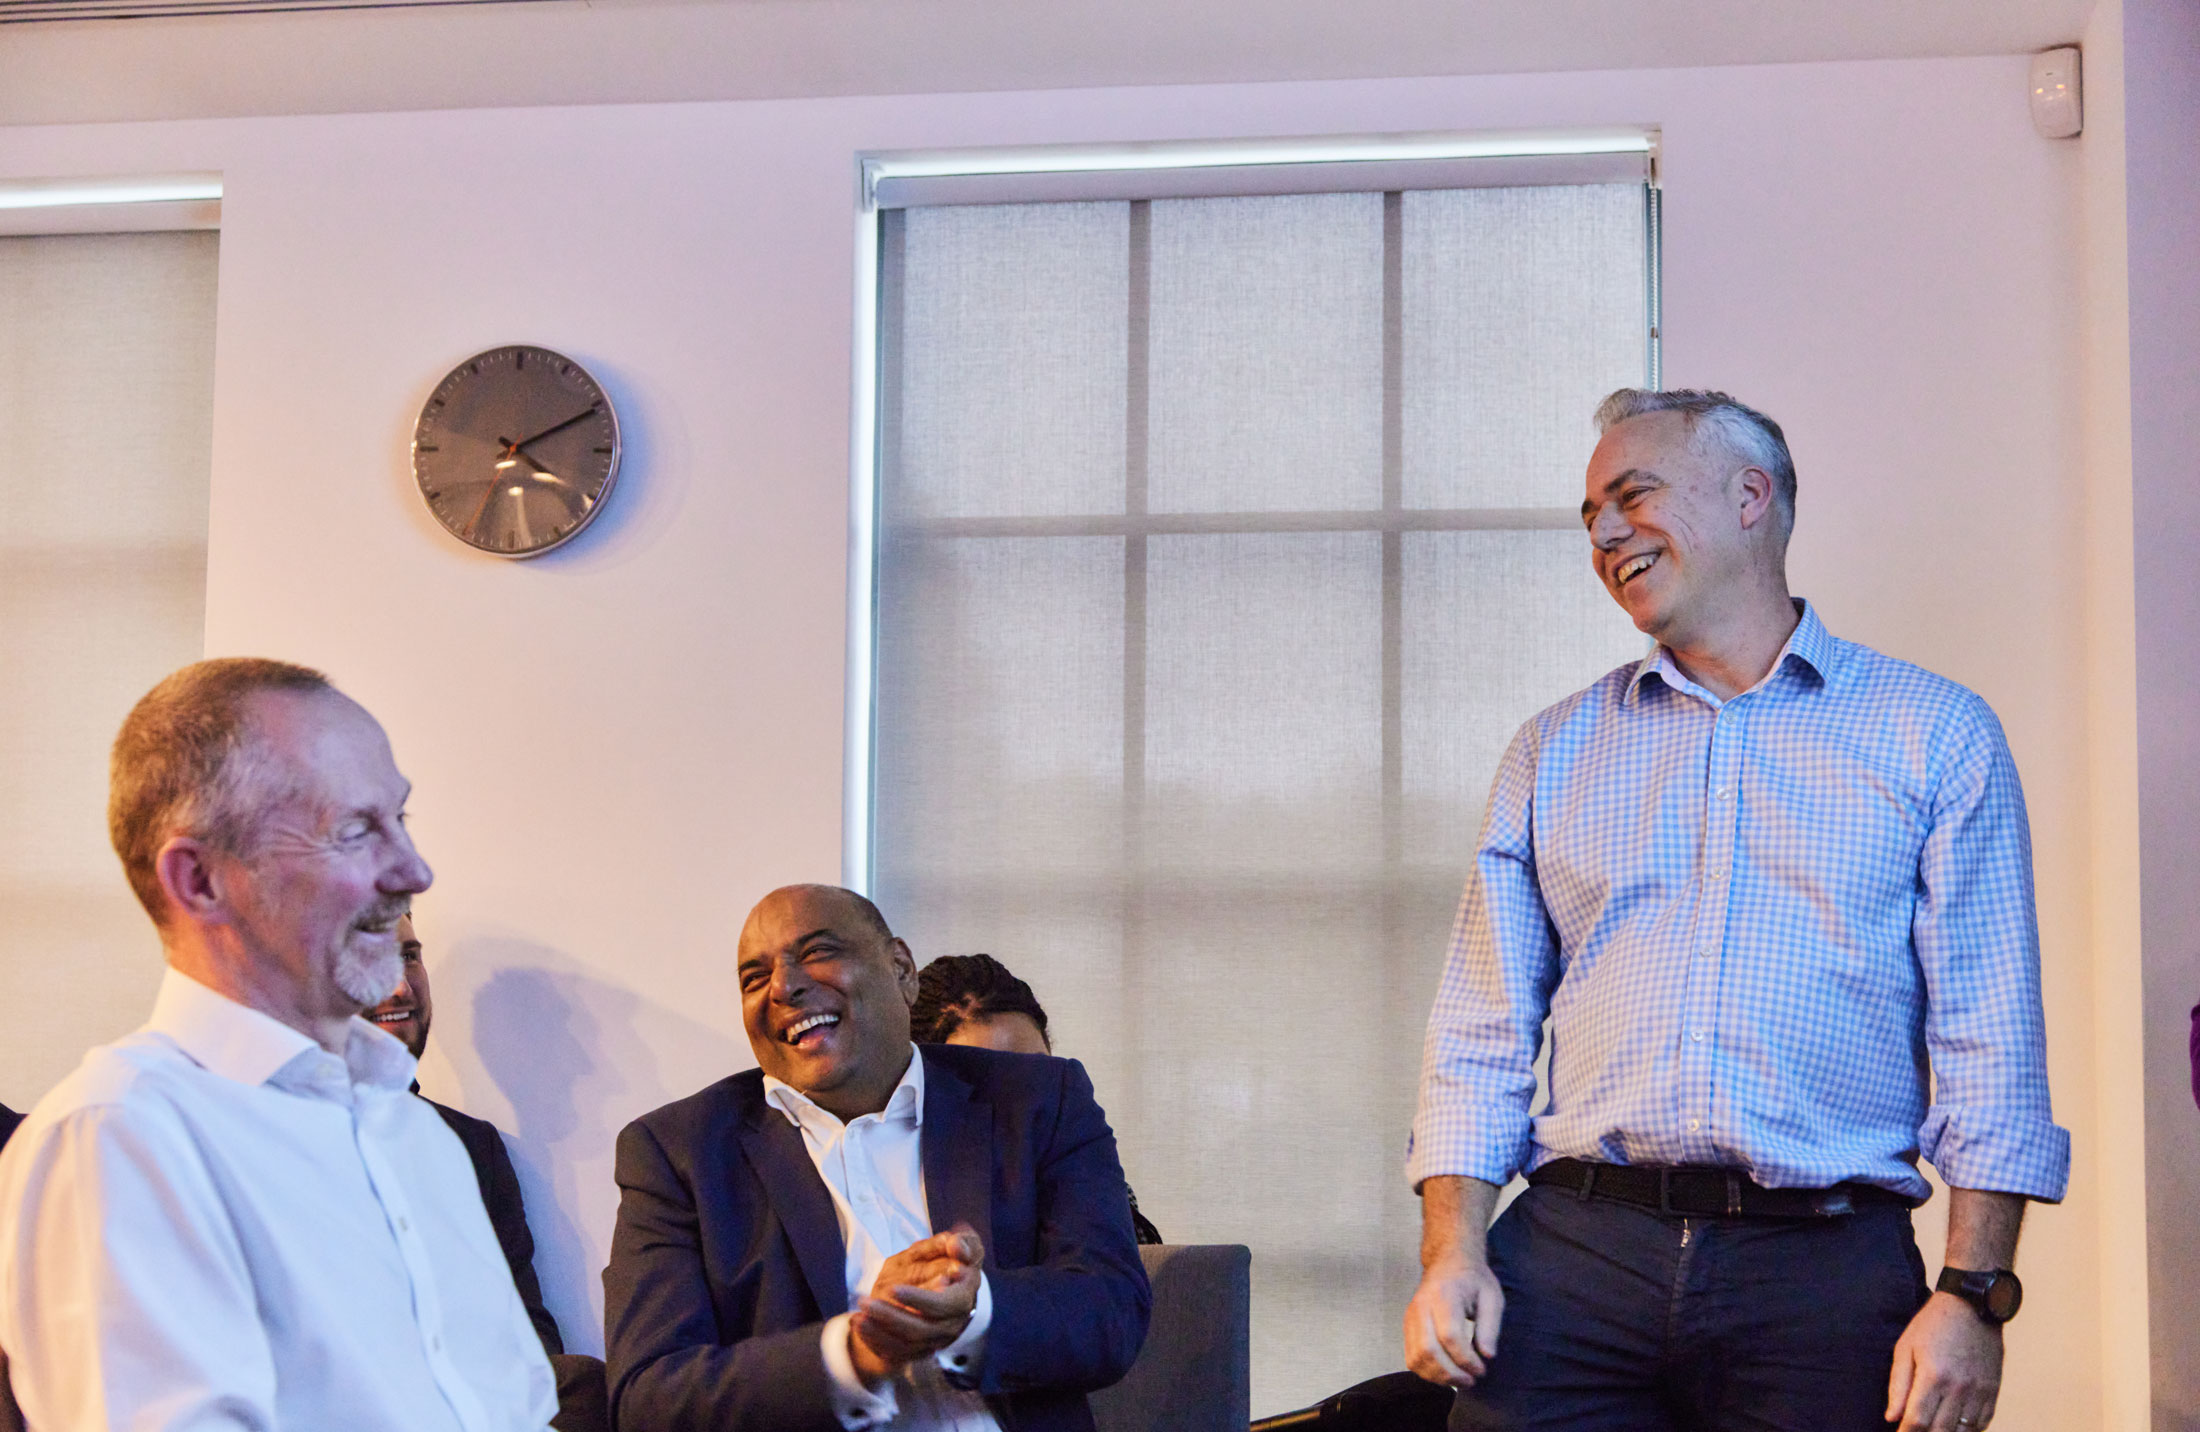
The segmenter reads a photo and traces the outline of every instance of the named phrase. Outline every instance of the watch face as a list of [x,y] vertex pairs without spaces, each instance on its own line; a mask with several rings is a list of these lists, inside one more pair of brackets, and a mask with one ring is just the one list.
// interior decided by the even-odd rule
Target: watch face
[[413,442],[413,470],[422,494],[434,518],[457,538],[482,551],[510,557],[536,556],[573,538],[603,506],[619,469],[620,445],[616,416],[604,391],[578,363],[546,349],[517,344],[488,351],[462,362],[438,385],[422,410]]
[[2001,1272],[1994,1277],[1984,1293],[1987,1312],[1998,1322],[2005,1322],[2014,1317],[2021,1306],[2022,1296],[2021,1284],[2013,1273]]

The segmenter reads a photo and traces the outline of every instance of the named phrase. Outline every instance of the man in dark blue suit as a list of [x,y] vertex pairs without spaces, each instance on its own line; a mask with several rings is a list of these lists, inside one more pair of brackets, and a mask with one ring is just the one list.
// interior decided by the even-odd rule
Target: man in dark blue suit
[[923,1432],[1091,1432],[1086,1394],[1122,1377],[1142,1344],[1150,1304],[1113,1137],[1081,1066],[1069,1060],[909,1041],[915,962],[867,899],[831,886],[794,886],[771,893],[748,917],[737,956],[745,1027],[760,1066],[644,1116],[621,1133],[615,1166],[622,1199],[604,1286],[613,1424],[627,1432],[852,1432],[879,1426]]

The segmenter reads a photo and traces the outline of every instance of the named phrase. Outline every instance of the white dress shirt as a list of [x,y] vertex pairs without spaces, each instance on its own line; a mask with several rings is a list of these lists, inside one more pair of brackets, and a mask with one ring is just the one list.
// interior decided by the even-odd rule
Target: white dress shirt
[[0,1337],[26,1421],[39,1432],[310,1429],[314,1432],[540,1432],[556,1410],[554,1379],[488,1221],[468,1155],[432,1107],[408,1093],[416,1064],[397,1039],[354,1019],[344,1060],[302,1034],[170,970],[144,1029],[96,1050],[34,1109],[0,1158]]
[[[765,1098],[802,1133],[806,1148],[831,1197],[845,1251],[845,1275],[850,1307],[870,1293],[887,1258],[932,1235],[921,1160],[921,1133],[924,1098],[924,1061],[912,1044],[909,1065],[881,1113],[863,1115],[845,1123],[784,1082],[764,1076]],[[821,1350],[832,1385],[835,1414],[849,1432],[886,1428],[909,1432],[999,1432],[998,1424],[978,1393],[954,1384],[974,1382],[992,1313],[990,1289],[981,1272],[975,1311],[962,1336],[929,1360],[920,1360],[875,1393],[856,1374],[849,1346],[850,1313],[842,1312],[825,1323]]]

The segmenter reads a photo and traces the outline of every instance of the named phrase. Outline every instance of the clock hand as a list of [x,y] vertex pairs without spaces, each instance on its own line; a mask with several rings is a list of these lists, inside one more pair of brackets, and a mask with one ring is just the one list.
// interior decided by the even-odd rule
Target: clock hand
[[[530,455],[520,451],[521,444],[510,443],[499,437],[497,442],[504,444],[504,456],[494,464],[497,469],[507,469],[519,461],[524,461],[532,471],[531,476],[547,479],[558,486],[566,486],[563,479],[545,469]],[[487,483],[481,500],[468,522],[464,536],[470,541],[474,536],[479,523],[500,488],[505,485],[507,479],[494,473]]]
[[464,536],[467,541],[472,542],[479,523],[492,499],[503,483],[502,477],[492,477],[485,488],[483,496],[467,524]]
[[544,438],[580,422],[598,412],[599,407],[592,405],[583,411],[517,442],[507,442],[500,437],[498,441],[504,444],[508,456],[518,452]]

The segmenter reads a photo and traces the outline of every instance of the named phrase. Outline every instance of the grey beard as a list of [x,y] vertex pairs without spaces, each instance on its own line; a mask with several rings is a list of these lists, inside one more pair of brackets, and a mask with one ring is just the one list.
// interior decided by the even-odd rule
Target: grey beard
[[401,951],[392,949],[386,957],[360,957],[347,954],[339,958],[333,971],[334,980],[341,991],[364,1008],[373,1008],[394,993],[403,975],[403,957]]

